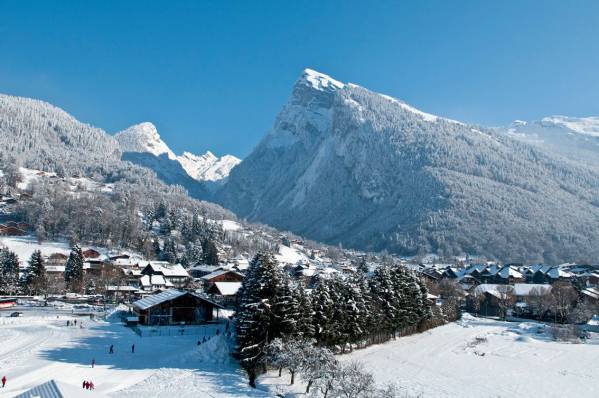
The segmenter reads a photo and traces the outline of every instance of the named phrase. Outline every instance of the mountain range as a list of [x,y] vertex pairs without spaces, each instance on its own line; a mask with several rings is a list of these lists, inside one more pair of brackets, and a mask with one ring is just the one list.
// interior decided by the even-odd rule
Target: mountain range
[[384,250],[407,255],[429,252],[445,254],[476,253],[511,261],[543,261],[552,262],[597,258],[599,251],[595,243],[599,237],[599,175],[596,169],[557,153],[549,144],[538,146],[516,139],[510,129],[492,129],[435,116],[418,110],[402,101],[373,92],[354,84],[344,84],[326,75],[307,69],[293,87],[291,97],[277,117],[273,127],[250,155],[232,171],[227,182],[217,194],[216,200],[239,215],[332,244],[340,244],[370,250]]
[[0,142],[3,154],[15,156],[30,168],[58,169],[110,179],[150,172],[167,184],[184,186],[194,198],[214,201],[251,221],[258,221],[323,242],[362,249],[413,255],[434,252],[438,254],[480,254],[508,261],[591,261],[598,258],[599,218],[599,119],[555,116],[532,122],[517,121],[506,127],[487,128],[425,113],[400,100],[306,69],[295,83],[290,98],[276,118],[273,127],[244,161],[229,155],[218,157],[209,152],[199,156],[186,152],[178,156],[162,140],[153,123],[140,123],[112,136],[102,130],[79,122],[63,111],[45,102],[10,96],[0,96]]

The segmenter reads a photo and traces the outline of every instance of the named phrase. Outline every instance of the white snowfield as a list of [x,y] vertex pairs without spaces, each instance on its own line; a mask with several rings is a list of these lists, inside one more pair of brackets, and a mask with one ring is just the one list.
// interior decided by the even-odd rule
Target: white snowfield
[[[20,318],[7,318],[8,311],[0,312],[0,374],[8,377],[7,387],[0,390],[0,397],[12,397],[50,379],[80,387],[84,380],[94,381],[96,392],[81,391],[91,397],[100,394],[116,397],[142,398],[153,397],[183,398],[202,397],[273,397],[277,393],[286,393],[288,397],[301,397],[305,387],[300,379],[290,387],[287,371],[278,379],[275,372],[259,378],[259,390],[248,388],[246,376],[229,354],[228,341],[224,336],[215,336],[215,326],[206,326],[204,332],[212,338],[207,342],[197,347],[198,336],[140,337],[118,323],[83,320],[85,329],[66,326],[66,321],[74,319],[69,315],[43,314],[33,309]],[[380,384],[395,382],[405,398],[421,397],[599,397],[598,369],[599,357],[599,338],[595,335],[587,344],[556,343],[545,334],[538,334],[539,324],[532,322],[512,323],[476,318],[466,315],[463,320],[419,334],[354,352],[340,357],[341,361],[360,360]],[[112,343],[116,352],[111,355],[107,351]],[[131,344],[135,344],[135,354],[130,353]],[[91,368],[91,359],[97,360],[95,368]]]
[[363,362],[366,368],[373,373],[378,383],[396,383],[407,397],[522,397],[599,397],[599,340],[596,336],[584,345],[552,341],[546,334],[537,334],[539,324],[532,322],[517,323],[475,318],[465,314],[463,320],[440,327],[421,334],[406,337],[381,345],[374,346],[342,357],[343,360],[357,360]]
[[[0,390],[0,397],[12,397],[33,387],[53,379],[60,383],[77,386],[89,397],[101,394],[116,397],[178,397],[268,397],[265,392],[249,388],[244,374],[228,353],[228,341],[223,335],[215,336],[216,325],[206,326],[203,331],[212,338],[198,347],[197,342],[204,335],[152,337],[140,337],[120,324],[79,318],[78,323],[83,319],[84,328],[66,326],[66,321],[75,319],[68,315],[43,315],[39,313],[26,311],[22,318],[7,318],[10,311],[0,312],[0,374],[7,377],[7,387]],[[95,392],[86,391],[81,388],[83,380],[91,380],[95,385]],[[112,343],[116,352],[111,355],[108,351]],[[131,344],[135,344],[135,354],[131,353]],[[96,360],[95,368],[91,368],[92,359]]]

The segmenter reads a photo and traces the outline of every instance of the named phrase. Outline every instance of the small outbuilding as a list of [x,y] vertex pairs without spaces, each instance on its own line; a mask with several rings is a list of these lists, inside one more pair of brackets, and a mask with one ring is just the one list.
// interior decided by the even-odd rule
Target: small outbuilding
[[193,292],[186,291],[175,289],[170,289],[160,293],[148,296],[140,300],[134,302],[131,306],[132,310],[139,319],[139,324],[144,325],[162,325],[185,324],[201,324],[212,320],[214,311],[225,308],[223,306]]

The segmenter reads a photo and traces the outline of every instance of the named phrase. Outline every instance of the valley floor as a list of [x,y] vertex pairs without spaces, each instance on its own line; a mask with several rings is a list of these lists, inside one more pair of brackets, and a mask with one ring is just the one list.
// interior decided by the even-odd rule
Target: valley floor
[[[68,311],[32,309],[19,318],[7,318],[9,311],[0,311],[0,373],[8,378],[7,388],[0,390],[0,397],[11,397],[36,385],[52,379],[80,387],[83,380],[92,380],[96,386],[95,392],[82,391],[82,396],[139,397],[271,397],[280,392],[300,396],[303,389],[301,381],[290,387],[287,375],[280,379],[273,374],[260,377],[258,391],[248,388],[245,375],[228,353],[231,342],[225,336],[215,336],[216,328],[224,325],[199,327],[196,335],[184,336],[141,337],[116,322],[92,321],[83,317],[84,328],[66,326],[66,321],[74,319]],[[343,361],[360,360],[380,384],[395,382],[406,397],[571,397],[599,397],[599,338],[595,336],[585,344],[560,343],[551,340],[547,333],[538,333],[540,325],[533,322],[511,323],[465,316],[463,320],[419,334],[351,353],[340,357]],[[196,342],[204,336],[213,336],[199,347]],[[107,350],[112,343],[116,352],[110,355]],[[91,359],[96,359],[96,367],[91,369]],[[131,344],[135,344],[135,354],[130,353]]]
[[[217,326],[206,326],[197,331],[197,335],[184,336],[140,337],[129,329],[115,322],[91,321],[87,318],[77,318],[79,323],[83,320],[84,328],[66,326],[66,321],[75,319],[66,312],[50,313],[35,311],[24,311],[24,316],[19,318],[6,317],[11,311],[0,311],[0,374],[6,375],[8,380],[6,388],[0,390],[0,397],[12,397],[28,389],[52,379],[81,388],[83,380],[91,380],[95,385],[95,392],[81,390],[82,396],[143,397],[268,397],[266,393],[249,388],[243,373],[228,354],[229,341],[223,335],[215,336]],[[198,347],[197,340],[209,335],[211,339]],[[110,344],[114,344],[115,354],[108,354]],[[91,360],[96,359],[96,367],[91,368]],[[135,344],[135,354],[131,353],[131,344]],[[218,325],[222,331],[224,325]]]
[[[599,397],[599,337],[595,335],[583,345],[553,341],[547,333],[539,333],[544,325],[533,322],[516,323],[477,318],[466,314],[462,320],[430,330],[421,334],[400,338],[394,341],[360,350],[339,357],[344,361],[356,360],[363,363],[367,371],[372,372],[378,384],[395,383],[401,392],[401,397],[450,397],[471,398],[494,397]],[[304,388],[301,382],[295,387],[280,388],[281,381],[288,382],[289,378],[284,372],[283,380],[271,374],[262,378],[262,384],[270,385],[272,389],[298,395]]]

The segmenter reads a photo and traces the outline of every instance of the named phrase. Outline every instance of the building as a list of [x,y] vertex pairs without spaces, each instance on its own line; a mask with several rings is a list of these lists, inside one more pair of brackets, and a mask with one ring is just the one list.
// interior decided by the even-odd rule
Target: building
[[214,283],[219,282],[242,282],[244,278],[244,275],[238,272],[231,270],[219,270],[204,276],[200,278],[204,284],[207,291]]
[[238,292],[241,287],[242,282],[214,282],[211,287],[207,291],[207,293],[212,296],[215,300],[224,305],[232,307],[236,305],[238,301]]
[[[142,278],[142,287],[143,285],[143,276],[151,276],[151,284],[154,284],[154,277],[162,277],[164,280],[164,286],[169,287],[182,288],[186,286],[191,279],[191,277],[181,264],[171,264],[167,262],[155,261],[151,261],[141,270]],[[157,282],[160,278],[156,278]]]
[[160,293],[148,296],[131,304],[131,308],[138,318],[141,325],[162,325],[185,324],[200,324],[213,320],[213,311],[225,308],[214,302],[195,293],[176,289],[170,289]]

